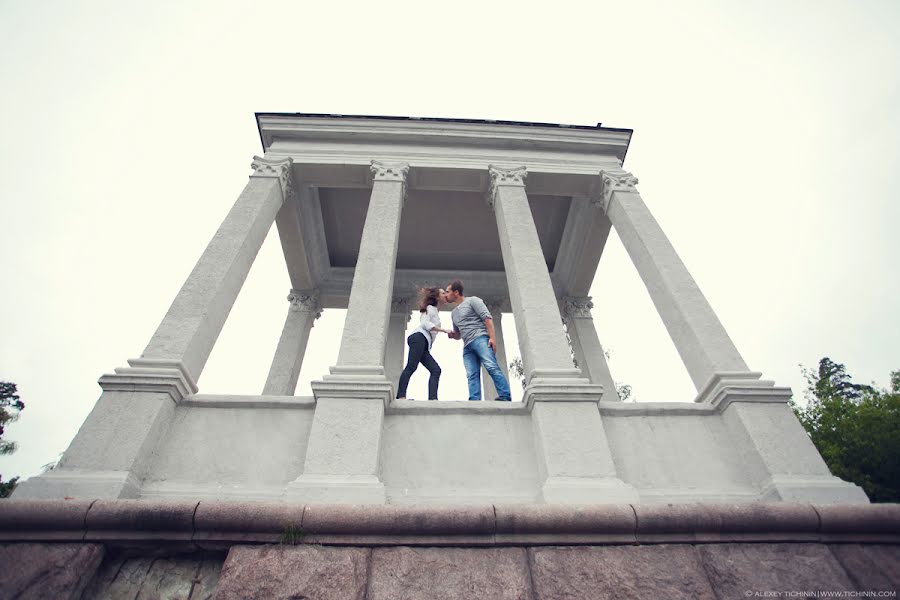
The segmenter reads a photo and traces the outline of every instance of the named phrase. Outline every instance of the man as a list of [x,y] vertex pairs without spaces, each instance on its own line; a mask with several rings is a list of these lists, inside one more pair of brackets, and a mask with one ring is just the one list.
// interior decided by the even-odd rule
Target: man
[[462,339],[464,343],[463,358],[468,382],[469,400],[481,400],[481,381],[480,372],[482,365],[494,382],[500,401],[512,401],[509,384],[496,359],[496,349],[495,332],[491,314],[482,300],[475,296],[465,297],[463,283],[457,279],[450,283],[446,289],[446,301],[457,305],[452,312],[453,333],[448,334],[451,339]]

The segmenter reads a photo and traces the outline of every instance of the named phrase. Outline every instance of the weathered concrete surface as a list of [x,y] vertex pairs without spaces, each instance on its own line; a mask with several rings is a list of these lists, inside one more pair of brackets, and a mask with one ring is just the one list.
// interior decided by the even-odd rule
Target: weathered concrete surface
[[49,544],[26,543],[0,545],[0,598],[32,599],[41,600],[50,599],[57,600],[78,599],[94,575],[104,556],[103,546],[95,544]]
[[827,591],[848,591],[857,589],[827,546],[820,544],[713,544],[696,546],[711,585],[721,598],[732,598],[749,597],[746,592]]
[[94,579],[85,591],[82,600],[148,600],[163,599],[208,600],[213,598],[225,555],[218,554],[192,555],[160,557],[144,556],[117,556],[105,561]]
[[857,590],[877,590],[884,591],[900,589],[900,546],[879,545],[843,544],[834,544],[829,547],[856,586]]
[[435,598],[450,600],[529,600],[533,598],[530,588],[526,552],[521,548],[423,548],[398,547],[394,548],[376,548],[373,552],[368,594],[368,600],[429,600]]
[[365,597],[368,558],[371,551],[367,548],[350,548],[307,546],[235,546],[231,550],[222,570],[215,598],[221,600],[252,598],[283,599],[314,598],[326,598],[336,600],[350,599],[361,600]]
[[591,600],[627,598],[713,600],[718,598],[709,584],[693,545],[659,545],[655,546],[554,547],[529,549],[536,600],[582,599]]

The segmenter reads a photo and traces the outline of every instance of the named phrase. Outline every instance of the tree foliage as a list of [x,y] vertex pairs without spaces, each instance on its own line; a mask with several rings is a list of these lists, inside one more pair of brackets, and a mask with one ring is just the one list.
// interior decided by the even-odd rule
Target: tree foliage
[[[15,383],[0,381],[0,455],[7,455],[15,452],[17,447],[16,443],[2,438],[6,425],[17,420],[20,412],[25,408],[25,404],[20,399],[17,388]],[[8,497],[16,487],[18,476],[4,483],[0,474],[0,498]]]
[[873,386],[853,383],[844,365],[825,357],[820,360],[818,370],[802,368],[807,384],[805,392],[806,406],[801,407],[792,401],[792,408],[833,474],[861,486],[873,502],[900,502],[900,371],[891,372],[891,389],[879,389]]

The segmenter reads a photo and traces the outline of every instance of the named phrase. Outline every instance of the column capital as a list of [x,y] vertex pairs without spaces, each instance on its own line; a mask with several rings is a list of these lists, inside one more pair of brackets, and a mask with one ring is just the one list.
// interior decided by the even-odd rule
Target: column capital
[[563,298],[563,315],[567,318],[592,318],[590,310],[594,307],[591,296],[581,297],[571,297],[567,296]]
[[373,175],[373,179],[377,181],[397,181],[405,184],[409,168],[409,164],[400,162],[394,163],[372,160],[370,167],[370,171]]
[[407,315],[407,322],[411,320],[412,306],[412,300],[410,297],[402,296],[393,296],[391,302],[390,314],[403,314]]
[[291,172],[291,168],[293,161],[291,157],[279,158],[270,158],[254,156],[250,167],[255,171],[249,177],[277,178],[282,188],[283,196],[285,202],[292,196],[293,190],[293,185]]
[[500,186],[509,186],[524,187],[528,169],[524,166],[508,168],[501,168],[490,164],[488,168],[491,177],[490,189],[486,199],[489,206],[493,208],[496,198],[497,191]]
[[319,300],[319,294],[318,290],[298,290],[292,289],[286,299],[291,303],[291,310],[312,313],[316,319],[321,316],[322,310]]
[[599,206],[605,213],[608,212],[609,205],[613,192],[619,191],[626,192],[637,192],[635,186],[639,183],[638,178],[631,173],[622,169],[611,169],[607,170],[601,170],[599,174],[600,182],[599,196],[591,200],[593,204]]
[[508,298],[500,297],[488,297],[482,299],[486,306],[493,316],[495,312],[501,315],[503,311],[510,312],[511,310]]
[[370,171],[374,181],[398,182],[402,185],[401,206],[405,204],[407,197],[407,177],[409,169],[409,164],[400,162],[394,163],[372,160],[370,166]]

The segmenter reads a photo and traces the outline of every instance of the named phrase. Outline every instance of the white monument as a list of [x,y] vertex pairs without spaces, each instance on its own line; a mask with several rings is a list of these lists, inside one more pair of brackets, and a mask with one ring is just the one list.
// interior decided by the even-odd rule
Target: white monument
[[[636,189],[637,177],[622,169],[631,130],[549,124],[295,114],[257,114],[265,156],[254,158],[249,182],[195,266],[142,354],[99,380],[103,393],[54,471],[19,484],[16,498],[171,498],[393,504],[733,502],[790,501],[825,503],[869,502],[860,488],[832,476],[787,404],[790,393],[748,367]],[[393,401],[413,295],[419,285],[444,283],[458,275],[468,291],[487,300],[495,317],[501,364],[505,364],[500,314],[513,312],[527,381],[523,403]],[[616,230],[643,281],[698,391],[681,403],[619,403],[592,319],[589,289],[611,228]],[[290,279],[286,322],[260,396],[199,395],[197,381],[272,222],[277,224]],[[323,309],[348,309],[336,364],[312,386],[314,397],[293,396],[312,326]],[[579,368],[573,366],[561,319],[567,324]],[[446,228],[424,229],[439,216]]]

